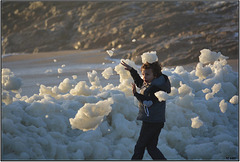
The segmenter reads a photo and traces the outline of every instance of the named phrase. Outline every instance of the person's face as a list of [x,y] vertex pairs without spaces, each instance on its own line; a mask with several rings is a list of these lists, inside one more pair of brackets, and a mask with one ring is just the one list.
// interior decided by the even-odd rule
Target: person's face
[[142,73],[144,82],[147,83],[151,83],[154,78],[155,78],[153,73],[152,70],[153,69],[142,69]]

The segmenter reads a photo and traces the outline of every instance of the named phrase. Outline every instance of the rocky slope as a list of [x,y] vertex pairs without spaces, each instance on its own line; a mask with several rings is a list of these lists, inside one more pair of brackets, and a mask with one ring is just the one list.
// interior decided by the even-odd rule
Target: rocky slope
[[223,53],[233,59],[238,58],[238,39],[239,17],[238,13],[239,7],[238,1],[225,2],[221,1],[196,2],[184,1],[176,2],[170,1],[162,2],[158,1],[152,2],[84,2],[77,1],[69,2],[48,2],[44,1],[32,2],[18,2],[2,2],[2,50],[3,54],[12,53],[33,53],[37,52],[79,49],[94,49],[99,48],[104,50],[115,49],[113,58],[128,58],[133,60],[137,63],[141,63],[140,55],[144,52],[151,51],[157,51],[160,60],[163,65],[179,65],[188,62],[193,62],[198,61],[199,51],[204,48]]

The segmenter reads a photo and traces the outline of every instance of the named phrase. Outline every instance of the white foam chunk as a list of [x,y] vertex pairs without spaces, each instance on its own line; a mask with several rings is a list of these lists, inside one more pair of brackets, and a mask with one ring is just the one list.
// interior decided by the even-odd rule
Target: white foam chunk
[[91,71],[93,72],[87,72],[88,78],[90,82],[92,85],[93,86],[97,86],[95,87],[101,86],[100,80],[99,79],[97,75],[97,72],[94,70]]
[[109,79],[112,74],[113,76],[113,71],[112,67],[110,67],[106,68],[102,73],[102,75],[105,79]]
[[194,118],[191,118],[192,123],[191,126],[193,128],[200,128],[203,124],[203,123],[199,118],[199,116],[198,116]]
[[232,104],[238,104],[238,96],[236,95],[234,95],[230,100],[229,102]]
[[166,101],[168,98],[169,97],[167,93],[163,91],[159,91],[155,93],[155,95],[158,99],[160,101]]
[[199,57],[200,64],[201,63],[203,64],[212,63],[218,60],[219,59],[225,59],[229,58],[224,56],[220,53],[222,52],[217,52],[219,53],[210,50],[208,49],[204,49],[200,51],[201,55]]
[[63,69],[62,68],[58,68],[58,73],[60,73],[58,74],[63,73]]
[[71,90],[76,84],[77,83],[73,80],[68,79],[70,78],[66,78],[63,80],[64,81],[60,83],[58,87],[62,93],[65,93]]
[[202,79],[208,78],[206,77],[212,73],[212,72],[211,68],[207,66],[203,67],[203,65],[201,62],[197,64],[196,69],[196,73],[195,71],[196,76],[197,76]]
[[77,75],[72,75],[72,77],[75,81],[78,77]]
[[152,63],[158,61],[158,58],[156,54],[156,51],[152,51],[150,52],[146,52],[141,55],[142,61],[143,64],[147,62],[150,63]]
[[114,51],[112,50],[108,50],[106,51],[109,56],[112,57],[114,53]]
[[19,78],[15,76],[13,72],[11,72],[11,70],[7,68],[3,68],[2,71],[2,88],[5,90],[19,90],[22,84],[22,80]]
[[69,119],[70,123],[71,124],[73,129],[77,129],[76,128],[83,130],[83,131],[94,130],[97,128],[99,124],[103,121],[103,117],[109,114],[110,113],[112,109],[110,105],[113,104],[113,100],[111,99],[107,99],[109,100],[100,101],[95,104],[86,104],[81,108],[79,110],[75,117],[76,118],[71,118]]
[[227,110],[227,104],[224,99],[222,100],[221,101],[219,104],[220,109],[222,113],[225,113]]

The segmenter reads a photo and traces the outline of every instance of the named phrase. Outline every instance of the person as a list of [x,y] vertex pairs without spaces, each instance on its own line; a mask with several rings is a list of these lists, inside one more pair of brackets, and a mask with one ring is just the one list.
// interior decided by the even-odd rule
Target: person
[[[132,92],[139,102],[139,111],[137,119],[142,120],[142,124],[140,134],[134,149],[134,153],[131,160],[142,160],[146,147],[148,152],[153,160],[167,160],[158,148],[157,149],[158,140],[161,130],[164,126],[165,119],[165,115],[166,101],[161,101],[153,94],[159,91],[164,91],[170,94],[171,90],[171,86],[169,80],[167,76],[161,72],[161,67],[158,62],[149,63],[147,62],[141,66],[141,70],[143,78],[140,77],[136,70],[127,64],[126,62],[122,61],[121,64],[126,68],[124,69],[129,71],[134,81],[132,84]],[[140,94],[136,90],[136,86],[140,88]]]

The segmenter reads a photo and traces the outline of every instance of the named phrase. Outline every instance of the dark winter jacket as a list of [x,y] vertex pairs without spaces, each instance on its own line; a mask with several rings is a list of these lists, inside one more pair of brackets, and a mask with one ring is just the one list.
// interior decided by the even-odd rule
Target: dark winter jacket
[[[156,96],[153,94],[159,91],[164,91],[168,93],[172,92],[171,91],[171,86],[168,77],[164,74],[163,73],[160,77],[156,78],[150,83],[146,85],[143,80],[139,75],[136,70],[132,68],[130,71],[132,77],[136,85],[136,86],[140,88],[140,94],[136,92],[134,95],[138,100],[139,102],[139,111],[137,119],[146,122],[150,122],[154,123],[165,122],[165,115],[166,101],[162,101],[160,102]],[[144,106],[143,102],[145,101],[152,101],[153,104],[149,107]]]

